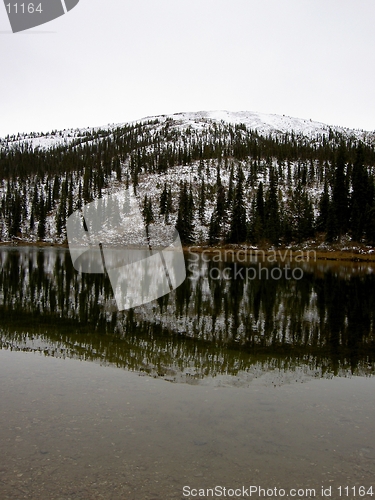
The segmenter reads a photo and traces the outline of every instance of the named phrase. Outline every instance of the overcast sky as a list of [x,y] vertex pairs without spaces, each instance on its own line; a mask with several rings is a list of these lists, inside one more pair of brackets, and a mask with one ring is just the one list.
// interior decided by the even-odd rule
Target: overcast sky
[[375,130],[375,0],[81,0],[75,8],[60,18],[27,32],[12,34],[5,8],[0,4],[0,137],[10,133],[93,126],[124,122],[152,115],[201,110],[246,110],[308,118],[330,124]]

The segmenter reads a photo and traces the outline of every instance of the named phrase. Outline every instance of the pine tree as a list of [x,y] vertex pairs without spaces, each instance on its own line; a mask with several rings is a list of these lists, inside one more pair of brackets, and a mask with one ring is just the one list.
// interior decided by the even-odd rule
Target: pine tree
[[47,213],[51,212],[52,208],[52,191],[51,186],[48,181],[47,186],[47,193],[48,191],[47,202],[46,209]]
[[234,166],[232,162],[231,167],[229,181],[228,191],[227,196],[227,209],[230,210],[231,210],[234,196]]
[[65,231],[66,225],[66,198],[64,190],[62,195],[59,207],[56,213],[56,231],[59,237],[62,236],[63,232]]
[[255,199],[252,201],[251,212],[251,223],[249,229],[248,239],[254,243],[258,243],[264,236],[265,209],[264,201],[263,188],[263,184],[264,183],[260,182],[257,190]]
[[132,178],[133,187],[134,195],[138,194],[137,193],[138,181],[138,167],[135,167]]
[[173,207],[172,196],[171,187],[169,187],[167,194],[165,210],[165,217],[164,219],[166,224],[169,224],[169,216],[173,211]]
[[217,194],[216,205],[211,217],[209,227],[209,242],[211,245],[219,242],[222,236],[223,224],[225,223],[226,215],[226,198],[224,186],[220,185],[218,189]]
[[246,210],[244,200],[244,184],[245,178],[241,167],[239,167],[237,174],[237,183],[234,196],[232,214],[230,224],[230,229],[228,241],[231,243],[240,243],[246,241],[247,233]]
[[34,213],[35,217],[38,219],[40,214],[39,213],[39,198],[38,185],[36,184],[35,183],[33,197],[32,202],[32,206]]
[[366,207],[365,228],[366,240],[367,244],[374,244],[375,240],[375,191],[374,180],[372,176],[368,176],[368,196],[367,194],[368,202]]
[[201,224],[205,224],[205,217],[206,197],[206,191],[204,179],[203,178],[201,184],[200,188],[199,205],[198,211],[199,217]]
[[73,177],[71,177],[69,186],[68,197],[68,214],[66,215],[70,216],[73,212],[73,193],[74,189],[73,182]]
[[152,206],[152,202],[151,197],[149,198],[148,199],[147,194],[144,199],[143,206],[142,214],[144,219],[147,231],[148,231],[148,226],[152,223],[154,223],[154,216]]
[[221,177],[221,172],[220,165],[218,162],[217,167],[217,172],[216,185],[218,189],[222,184]]
[[198,169],[198,175],[200,178],[203,177],[204,163],[202,159],[200,159]]
[[87,167],[86,167],[84,172],[83,187],[83,197],[84,203],[87,203],[93,200],[91,189],[92,169]]
[[35,225],[34,209],[32,207],[30,218],[30,231],[32,231],[34,229]]
[[23,188],[23,192],[21,198],[22,216],[22,220],[25,221],[28,219],[28,189],[26,183]]
[[338,232],[335,207],[332,201],[329,203],[327,220],[326,233],[326,240],[328,243],[332,243],[335,239],[337,236]]
[[168,193],[167,189],[167,185],[165,182],[164,187],[162,193],[161,193],[159,205],[160,215],[164,215],[166,214],[167,206]]
[[270,180],[269,191],[268,189],[265,205],[265,235],[268,240],[272,243],[276,245],[279,243],[280,235],[280,217],[278,200],[277,187],[277,181],[275,173],[273,169],[274,168],[270,168]]
[[258,186],[257,194],[256,199],[256,213],[257,217],[259,217],[260,222],[263,226],[264,222],[265,214],[264,200],[263,189],[263,184],[261,181]]
[[39,217],[38,232],[38,236],[39,240],[43,240],[45,238],[46,232],[46,209],[45,202],[43,197],[42,195],[40,202]]
[[348,226],[348,186],[345,171],[345,146],[341,145],[337,153],[337,157],[332,198],[333,208],[335,213],[336,227],[336,234],[333,236],[340,236],[346,233]]
[[80,210],[82,209],[82,183],[80,179],[79,184],[78,194],[77,205],[77,209]]
[[121,182],[122,178],[121,166],[120,159],[117,155],[114,159],[113,157],[112,167],[116,174],[117,181]]
[[56,175],[54,179],[53,189],[52,196],[54,205],[55,204],[59,197],[60,189],[60,181],[59,176]]
[[317,221],[317,230],[322,232],[326,231],[327,227],[328,215],[330,200],[328,188],[328,183],[326,179],[324,186],[324,190],[320,199],[319,204],[319,215]]
[[191,190],[188,192],[187,181],[181,183],[180,188],[179,202],[178,213],[177,219],[176,228],[179,233],[182,243],[191,243],[194,239],[193,235],[194,227],[193,221],[194,211],[194,207]]
[[358,145],[356,152],[356,156],[353,167],[352,178],[351,209],[350,227],[353,241],[360,241],[364,233],[366,218],[366,210],[368,203],[368,187],[369,183],[368,176],[364,166],[364,157],[362,145]]
[[366,243],[370,245],[375,245],[375,206],[373,206],[368,208],[366,216]]
[[11,206],[10,220],[9,229],[9,236],[18,236],[21,230],[22,210],[21,198],[19,194],[15,193]]
[[292,237],[296,239],[299,242],[313,235],[314,231],[314,218],[312,204],[307,193],[305,188],[302,186],[302,182],[300,180],[293,192],[290,203],[291,207],[292,216],[289,224],[292,230]]

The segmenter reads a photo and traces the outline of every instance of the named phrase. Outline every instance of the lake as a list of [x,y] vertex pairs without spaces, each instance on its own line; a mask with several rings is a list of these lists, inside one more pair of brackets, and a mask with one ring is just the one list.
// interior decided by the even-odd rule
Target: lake
[[62,248],[0,247],[0,401],[0,499],[105,499],[266,498],[287,496],[297,498],[370,498],[375,495],[375,267],[372,263],[324,262],[269,262],[248,258],[245,262],[219,261],[210,255],[186,254],[187,280],[167,296],[128,311],[118,312],[109,281],[105,276],[75,273],[68,251]]

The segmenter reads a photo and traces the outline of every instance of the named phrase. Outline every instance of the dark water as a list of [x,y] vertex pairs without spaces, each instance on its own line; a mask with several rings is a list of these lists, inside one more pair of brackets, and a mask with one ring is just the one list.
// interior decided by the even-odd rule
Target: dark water
[[[0,498],[114,498],[138,499],[189,498],[184,488],[239,488],[255,485],[267,488],[290,488],[315,489],[315,494],[299,492],[298,498],[322,497],[321,488],[333,487],[330,498],[340,498],[338,486],[354,488],[346,498],[371,497],[371,484],[375,496],[375,385],[374,381],[375,355],[374,319],[375,313],[375,269],[370,264],[299,262],[284,263],[248,262],[221,262],[187,254],[188,280],[170,295],[130,311],[118,312],[108,279],[99,275],[79,275],[73,270],[68,252],[63,249],[12,249],[0,248],[0,403]],[[366,486],[365,495],[359,495],[359,486]],[[252,498],[268,497],[255,492]]]
[[[257,370],[265,373],[272,369],[292,370],[302,368],[322,377],[344,374],[369,375],[374,372],[375,352],[375,268],[369,264],[300,262],[290,263],[292,270],[297,267],[303,271],[294,273],[299,279],[287,279],[283,270],[286,264],[248,263],[218,263],[196,255],[187,255],[188,279],[174,292],[153,302],[129,311],[118,312],[109,281],[102,275],[79,274],[73,269],[68,251],[61,249],[0,249],[0,341],[3,348],[28,351],[41,351],[48,355],[90,360],[168,378],[174,374],[179,381],[187,376],[202,379],[208,376],[231,375]],[[273,279],[270,273],[275,267],[280,269],[272,275],[282,279]],[[252,273],[246,278],[246,269],[254,269]],[[237,279],[224,279],[237,275]],[[262,269],[259,279],[259,265]]]

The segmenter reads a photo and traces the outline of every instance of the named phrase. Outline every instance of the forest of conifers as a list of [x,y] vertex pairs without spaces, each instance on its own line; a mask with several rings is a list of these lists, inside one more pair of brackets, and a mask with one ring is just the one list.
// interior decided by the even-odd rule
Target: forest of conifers
[[103,130],[92,130],[79,134],[66,143],[47,148],[34,148],[30,141],[15,137],[0,140],[0,241],[22,240],[64,242],[66,238],[66,221],[68,216],[83,205],[114,190],[131,189],[138,198],[146,224],[175,224],[184,243],[212,244],[237,243],[284,245],[318,238],[330,244],[344,236],[355,242],[371,245],[375,244],[375,155],[374,144],[331,129],[328,135],[317,135],[313,139],[292,133],[263,136],[241,124],[233,125],[208,121],[200,128],[176,126],[172,119],[154,120]]

